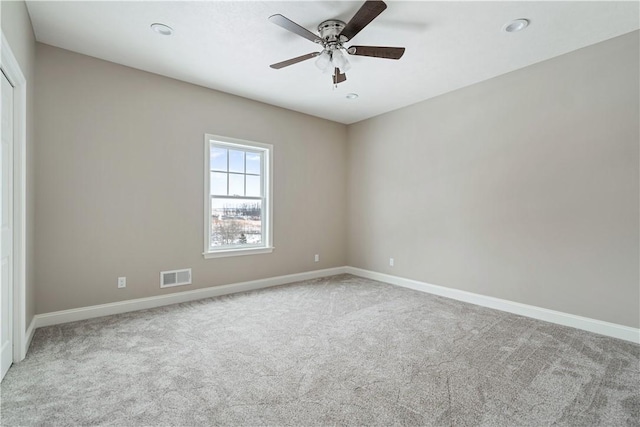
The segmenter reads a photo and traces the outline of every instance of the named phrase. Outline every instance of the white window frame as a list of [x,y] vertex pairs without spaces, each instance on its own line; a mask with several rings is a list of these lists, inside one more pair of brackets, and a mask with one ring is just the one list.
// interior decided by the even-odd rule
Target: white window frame
[[[273,224],[272,219],[272,209],[273,205],[272,196],[273,145],[209,134],[205,134],[204,141],[204,250],[203,255],[205,259],[235,256],[262,254],[273,252],[272,239]],[[211,227],[211,202],[212,198],[210,184],[210,152],[211,143],[241,150],[257,150],[262,152],[264,164],[262,177],[263,183],[262,216],[263,243],[259,246],[245,247],[225,247],[218,249],[211,249],[210,245]]]

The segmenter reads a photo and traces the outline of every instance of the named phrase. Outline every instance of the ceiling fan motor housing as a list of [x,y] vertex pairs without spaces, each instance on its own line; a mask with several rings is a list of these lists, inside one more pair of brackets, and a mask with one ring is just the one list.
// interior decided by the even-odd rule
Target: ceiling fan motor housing
[[319,24],[318,30],[324,45],[335,43],[342,43],[348,40],[343,35],[340,39],[338,37],[343,29],[346,25],[343,21],[337,20],[326,20]]

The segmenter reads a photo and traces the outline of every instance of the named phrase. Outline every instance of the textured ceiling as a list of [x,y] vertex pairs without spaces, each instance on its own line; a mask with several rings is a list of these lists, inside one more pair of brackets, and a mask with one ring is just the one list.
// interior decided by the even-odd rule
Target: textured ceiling
[[[388,8],[352,40],[359,45],[403,46],[407,49],[400,61],[349,56],[352,65],[347,81],[334,88],[330,77],[317,69],[312,59],[280,70],[269,69],[270,64],[319,50],[317,45],[268,22],[269,15],[280,13],[315,33],[320,21],[333,18],[349,21],[363,2],[329,1],[281,2],[277,1],[167,2],[28,1],[27,5],[38,41],[80,53],[222,91],[343,123],[352,123],[408,105],[639,29],[639,2],[451,2],[387,1]],[[528,18],[532,24],[520,33],[501,32],[504,23],[517,18]],[[155,21],[174,27],[174,36],[162,37],[148,28]],[[358,99],[348,100],[344,96],[352,91],[360,95]]]

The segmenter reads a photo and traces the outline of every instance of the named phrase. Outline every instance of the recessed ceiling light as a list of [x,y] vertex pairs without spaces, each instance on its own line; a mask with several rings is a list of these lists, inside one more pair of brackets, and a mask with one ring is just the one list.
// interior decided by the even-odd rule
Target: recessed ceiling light
[[346,95],[346,98],[349,99],[356,99],[360,96],[358,94],[354,93],[350,93]]
[[167,36],[171,35],[173,33],[173,29],[170,27],[164,24],[160,23],[154,23],[149,27],[155,32],[162,35]]
[[503,27],[503,31],[511,33],[512,32],[517,32],[522,30],[526,28],[529,24],[529,20],[525,19],[517,19],[508,23]]

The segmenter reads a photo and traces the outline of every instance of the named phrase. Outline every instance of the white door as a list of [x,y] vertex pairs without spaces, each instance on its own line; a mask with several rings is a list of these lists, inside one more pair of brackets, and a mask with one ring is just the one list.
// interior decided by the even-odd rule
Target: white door
[[13,350],[12,339],[12,320],[13,262],[13,88],[4,74],[0,72],[2,82],[1,91],[2,102],[1,107],[1,168],[0,179],[1,199],[0,222],[1,241],[0,258],[0,277],[1,281],[0,304],[0,380],[4,377],[12,363],[12,354]]

